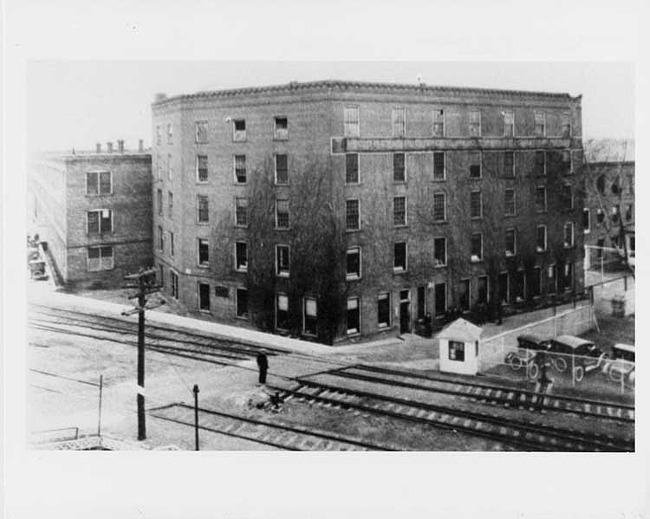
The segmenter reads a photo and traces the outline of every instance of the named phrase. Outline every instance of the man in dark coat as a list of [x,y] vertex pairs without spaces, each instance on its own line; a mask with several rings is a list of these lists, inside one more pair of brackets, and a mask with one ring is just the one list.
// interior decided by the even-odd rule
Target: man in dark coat
[[259,370],[259,384],[266,384],[266,379],[268,368],[268,359],[266,354],[263,349],[257,355],[257,363]]

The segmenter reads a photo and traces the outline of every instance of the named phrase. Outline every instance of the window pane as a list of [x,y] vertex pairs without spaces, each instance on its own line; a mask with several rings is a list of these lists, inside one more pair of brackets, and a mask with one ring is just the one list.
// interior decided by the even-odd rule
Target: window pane
[[236,225],[243,226],[247,226],[248,222],[247,221],[247,198],[236,198]]
[[246,155],[235,155],[235,171],[236,179],[238,183],[246,183]]
[[437,193],[439,194],[434,194],[434,221],[444,221],[446,218],[446,212],[445,195],[441,193]]
[[359,183],[359,159],[358,154],[346,154],[346,183]]
[[434,152],[433,156],[434,162],[434,180],[445,180],[445,152]]
[[99,233],[100,228],[99,225],[99,212],[93,211],[87,213],[87,219],[88,233]]
[[248,303],[247,298],[248,294],[246,289],[237,289],[236,295],[237,303],[236,313],[238,317],[246,317],[248,314]]
[[359,229],[359,200],[346,200],[346,229],[350,230],[354,230]]
[[406,197],[394,197],[394,225],[399,226],[406,225]]
[[90,172],[86,174],[87,191],[86,191],[88,195],[94,195],[99,194],[98,173],[94,172]]
[[378,327],[386,327],[390,326],[390,293],[381,293],[378,298]]
[[482,215],[482,199],[480,191],[474,191],[470,193],[470,216],[473,218],[480,218]]
[[360,249],[352,249],[347,251],[346,260],[347,258],[346,267],[346,275],[353,277],[360,277]]
[[407,264],[407,247],[405,242],[394,243],[394,269],[399,270],[406,270]]
[[197,200],[198,198],[198,222],[209,222],[209,216],[208,197],[204,195],[198,195]]
[[288,160],[286,154],[277,154],[276,157],[276,182],[280,184],[284,184],[288,183]]
[[393,153],[393,174],[395,182],[405,182],[405,157],[404,153]]
[[198,179],[200,182],[204,182],[208,180],[208,159],[207,155],[197,155],[197,161]]
[[236,242],[236,270],[247,270],[247,244],[244,242]]
[[111,172],[101,172],[99,176],[100,176],[100,184],[99,189],[101,194],[111,194]]
[[434,266],[443,266],[447,264],[446,243],[446,238],[436,238],[434,241]]
[[471,254],[473,260],[480,260],[482,257],[482,234],[473,234],[471,237]]
[[276,220],[278,228],[289,228],[289,200],[276,200]]

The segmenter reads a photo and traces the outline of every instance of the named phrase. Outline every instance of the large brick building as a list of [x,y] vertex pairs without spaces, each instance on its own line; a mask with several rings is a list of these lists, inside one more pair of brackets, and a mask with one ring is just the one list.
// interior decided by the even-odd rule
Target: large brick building
[[125,151],[123,141],[118,141],[118,148],[114,150],[111,142],[103,152],[98,144],[96,152],[51,153],[37,157],[30,162],[28,179],[29,203],[32,225],[39,230],[40,238],[46,245],[61,281],[71,288],[112,288],[122,286],[124,275],[152,264],[151,154],[142,150],[142,142],[139,151]]
[[[583,289],[581,213],[581,98],[565,94],[329,81],[159,97],[153,102],[154,260],[169,294],[193,312],[244,325],[261,323],[254,315],[262,304],[273,314],[264,326],[330,341],[410,330],[427,315],[442,316],[451,308],[463,310],[501,300],[505,305]],[[321,332],[324,318],[334,319],[334,333],[325,338]]]
[[585,141],[585,163],[583,168],[586,190],[583,218],[584,242],[588,250],[588,265],[599,270],[602,260],[614,267],[625,257],[626,252],[631,264],[635,255],[635,196],[634,192],[635,176],[634,140],[597,139]]

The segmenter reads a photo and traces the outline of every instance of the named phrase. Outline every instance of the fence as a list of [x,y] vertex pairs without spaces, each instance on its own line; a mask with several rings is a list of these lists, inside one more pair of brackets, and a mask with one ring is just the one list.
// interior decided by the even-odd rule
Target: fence
[[586,282],[591,284],[593,295],[595,309],[598,314],[605,314],[620,317],[631,315],[635,313],[635,279],[631,276],[624,276],[602,280],[601,281],[600,276],[588,276],[586,278]]
[[479,371],[485,371],[503,363],[506,356],[509,352],[517,351],[518,346],[517,337],[523,334],[530,334],[537,335],[543,338],[548,338],[566,334],[571,335],[579,335],[594,327],[594,313],[592,305],[585,305],[571,309],[545,319],[484,339],[481,344],[481,353],[479,367]]

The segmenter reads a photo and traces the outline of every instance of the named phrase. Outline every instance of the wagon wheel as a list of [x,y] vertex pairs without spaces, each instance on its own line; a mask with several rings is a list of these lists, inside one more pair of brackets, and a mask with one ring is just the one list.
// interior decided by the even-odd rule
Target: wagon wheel
[[560,357],[560,358],[553,359],[552,362],[555,368],[558,372],[562,372],[566,371],[567,367],[567,363],[565,359]]
[[610,379],[614,382],[619,383],[623,380],[624,376],[624,375],[620,370],[611,368],[610,371],[609,375]]
[[514,370],[518,370],[523,367],[523,360],[516,356],[514,356],[511,363],[512,367]]
[[531,363],[528,369],[528,374],[531,379],[537,379],[537,378],[539,374],[539,368],[537,364],[535,363]]
[[585,372],[583,367],[581,366],[577,366],[574,370],[574,375],[576,382],[580,382],[584,377]]
[[506,355],[505,359],[505,363],[512,366],[514,358],[516,357],[514,352],[510,352]]

